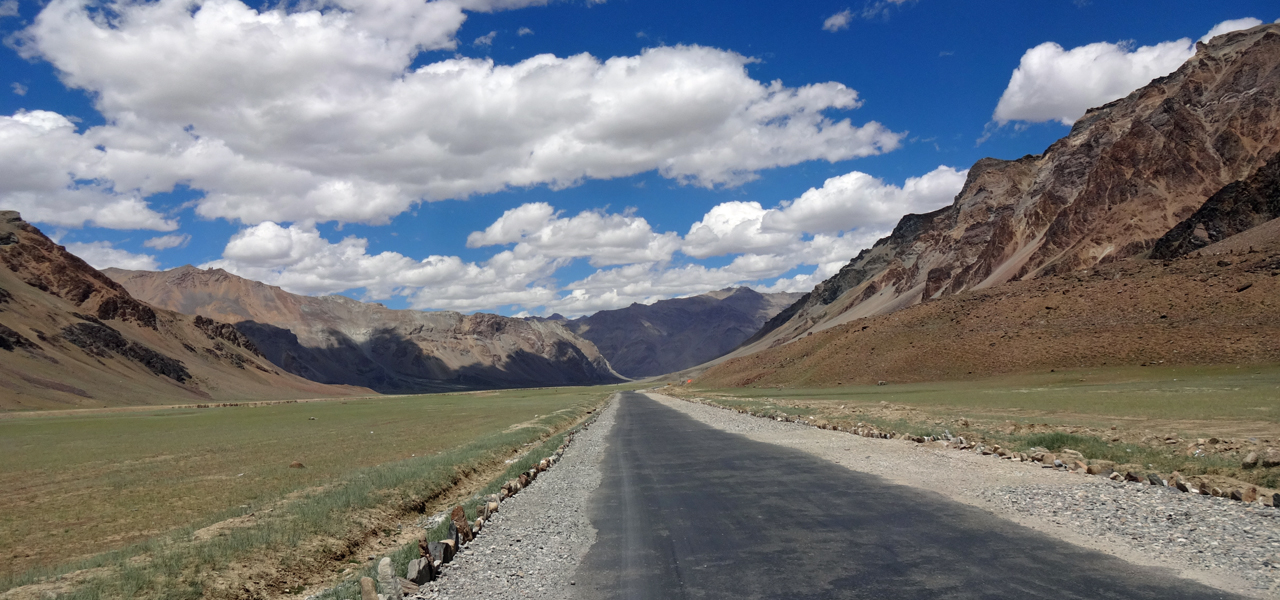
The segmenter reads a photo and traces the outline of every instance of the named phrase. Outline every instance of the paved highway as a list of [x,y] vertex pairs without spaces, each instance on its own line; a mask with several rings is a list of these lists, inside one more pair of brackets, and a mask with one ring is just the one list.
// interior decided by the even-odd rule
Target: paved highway
[[841,598],[910,599],[1172,599],[1239,598],[1175,576],[1169,571],[1136,566],[1098,552],[1079,548],[935,494],[893,484],[790,449],[757,442],[709,427],[638,393],[624,393],[620,404],[591,518],[599,536],[575,575],[579,599],[651,599],[786,598],[790,600]]

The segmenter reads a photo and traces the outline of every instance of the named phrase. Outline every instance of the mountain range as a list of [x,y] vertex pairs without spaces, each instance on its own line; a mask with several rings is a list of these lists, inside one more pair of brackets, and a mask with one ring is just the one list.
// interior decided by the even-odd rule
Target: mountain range
[[152,305],[228,322],[256,345],[269,360],[289,372],[315,381],[364,386],[386,394],[506,387],[603,384],[623,381],[592,343],[577,336],[556,321],[540,322],[482,313],[470,314],[390,309],[379,303],[367,303],[340,296],[304,297],[218,269],[206,270],[188,266],[161,272],[108,269],[103,271],[136,297]]
[[648,305],[636,303],[622,309],[608,310],[564,322],[568,328],[596,345],[619,373],[632,378],[642,378],[675,372],[713,360],[733,350],[759,330],[763,324],[802,295],[794,293],[777,293],[763,294],[746,287],[737,287],[690,297],[658,301]]

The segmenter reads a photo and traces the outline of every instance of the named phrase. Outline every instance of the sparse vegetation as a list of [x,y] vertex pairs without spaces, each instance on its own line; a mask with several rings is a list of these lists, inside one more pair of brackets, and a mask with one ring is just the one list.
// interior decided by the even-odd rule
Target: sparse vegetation
[[[1274,489],[1280,482],[1280,468],[1242,469],[1241,458],[1250,448],[1280,444],[1280,367],[1211,366],[1090,369],[1077,371],[1010,375],[977,380],[804,389],[783,387],[719,389],[673,388],[680,396],[705,398],[716,404],[761,414],[802,416],[806,421],[850,428],[859,423],[885,431],[937,437],[949,433],[1018,451],[1044,448],[1052,451],[1075,450],[1089,459],[1107,461],[1145,471],[1226,477]],[[1235,439],[1232,444],[1207,445],[1203,452],[1188,450],[1188,445],[1212,436]]]
[[[563,431],[612,394],[613,388],[561,388],[292,404],[255,408],[211,409],[159,409],[142,413],[11,419],[0,422],[0,451],[8,458],[0,469],[6,505],[3,554],[26,559],[6,562],[0,591],[81,572],[60,598],[190,598],[207,596],[210,577],[238,561],[269,551],[288,556],[303,548],[342,562],[348,541],[361,535],[361,515],[369,511],[416,512],[473,473],[493,471],[503,460]],[[80,558],[58,560],[69,546],[87,550]],[[292,459],[304,461],[306,469],[287,468]]]

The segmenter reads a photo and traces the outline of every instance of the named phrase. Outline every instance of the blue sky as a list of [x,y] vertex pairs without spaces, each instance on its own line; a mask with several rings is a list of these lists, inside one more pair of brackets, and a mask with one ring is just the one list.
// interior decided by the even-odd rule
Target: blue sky
[[901,215],[949,205],[971,164],[982,157],[1014,158],[1043,151],[1086,109],[1120,97],[1187,61],[1198,39],[1280,18],[1275,2],[1179,2],[874,0],[830,2],[611,0],[314,0],[246,5],[239,0],[113,2],[0,0],[0,208],[15,209],[96,267],[167,269],[187,264],[220,268],[304,294],[340,293],[401,308],[573,315],[744,284],[770,291],[807,291],[889,230]]

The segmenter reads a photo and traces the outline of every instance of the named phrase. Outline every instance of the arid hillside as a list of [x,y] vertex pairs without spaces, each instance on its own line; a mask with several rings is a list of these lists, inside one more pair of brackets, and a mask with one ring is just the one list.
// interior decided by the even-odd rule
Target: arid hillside
[[381,392],[398,393],[487,388],[615,383],[622,380],[592,343],[573,334],[558,322],[535,322],[495,315],[389,309],[381,304],[361,302],[341,296],[310,297],[293,294],[274,286],[244,279],[219,269],[205,270],[189,266],[162,272],[109,270],[104,272],[137,297],[171,310],[230,322],[274,363],[289,372],[317,382],[365,386]]
[[228,324],[203,317],[193,317],[152,307],[132,297],[124,288],[47,238],[13,211],[0,211],[0,358],[0,410],[18,410],[172,404],[368,394],[368,389],[318,384],[284,372],[263,357],[255,345]]
[[764,386],[820,386],[976,378],[995,374],[1108,365],[1199,364],[1259,364],[1280,362],[1280,218],[1178,259],[1167,261],[1133,259],[1111,262],[1089,269],[950,295],[888,314],[869,317],[816,332],[788,344],[724,362],[701,375],[696,383],[703,387]]
[[891,234],[857,256],[837,274],[773,319],[735,357],[864,317],[888,314],[919,303],[975,290],[992,289],[1005,283],[1063,275],[1149,253],[1157,241],[1227,185],[1251,177],[1280,150],[1280,24],[1269,24],[1216,37],[1178,69],[1119,100],[1091,110],[1075,123],[1070,133],[1040,154],[1013,160],[984,159],[971,167],[966,183],[952,205],[929,214],[905,216]]

